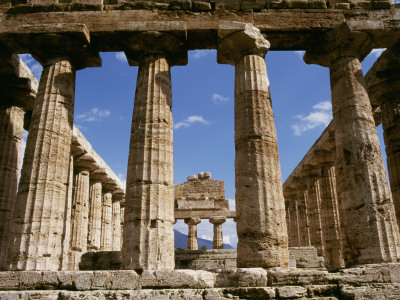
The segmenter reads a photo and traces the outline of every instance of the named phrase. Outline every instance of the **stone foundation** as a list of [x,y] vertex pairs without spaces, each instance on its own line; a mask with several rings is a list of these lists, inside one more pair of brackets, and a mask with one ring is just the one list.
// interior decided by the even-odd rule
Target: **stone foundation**
[[30,271],[0,272],[0,299],[210,299],[309,299],[400,299],[400,264],[391,263],[362,266],[333,273],[318,270],[287,268],[274,268],[267,270],[260,268],[235,269],[216,272],[185,270],[157,271],[145,271],[140,275],[131,270],[114,271]]

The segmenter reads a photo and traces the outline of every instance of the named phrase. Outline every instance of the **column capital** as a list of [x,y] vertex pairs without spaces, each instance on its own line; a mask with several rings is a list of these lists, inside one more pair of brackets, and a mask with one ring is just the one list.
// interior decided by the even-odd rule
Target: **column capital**
[[170,65],[170,66],[177,65],[186,65],[188,61],[186,38],[186,31],[172,32],[147,31],[145,32],[141,32],[134,34],[127,40],[125,53],[130,66],[139,66],[146,57],[152,56],[165,57]]
[[237,59],[245,55],[258,55],[264,58],[270,46],[269,42],[265,38],[261,33],[259,29],[248,23],[233,22],[227,21],[225,22],[220,22],[218,29],[218,41],[217,62],[221,64],[228,64],[235,65]]
[[222,217],[219,216],[215,217],[210,217],[209,222],[213,224],[222,224],[226,222],[226,217]]
[[118,191],[117,191],[112,194],[112,198],[113,202],[117,201],[121,201],[125,199],[125,193],[121,192],[120,191],[119,189]]
[[184,219],[184,222],[189,225],[196,225],[200,223],[201,221],[201,219],[199,218],[186,218],[188,219]]
[[39,35],[32,39],[30,45],[30,52],[34,58],[44,66],[50,63],[55,59],[64,58],[68,59],[76,70],[82,69],[88,67],[101,67],[101,59],[98,52],[93,50],[89,45],[89,36],[84,32],[77,32],[73,34],[54,34],[52,33]]
[[359,31],[353,31],[348,28],[346,24],[345,25],[322,35],[314,41],[306,51],[304,57],[304,61],[308,64],[316,64],[327,67],[330,67],[331,63],[341,57],[354,57],[362,61],[370,52],[373,48],[373,42],[371,37],[367,33]]

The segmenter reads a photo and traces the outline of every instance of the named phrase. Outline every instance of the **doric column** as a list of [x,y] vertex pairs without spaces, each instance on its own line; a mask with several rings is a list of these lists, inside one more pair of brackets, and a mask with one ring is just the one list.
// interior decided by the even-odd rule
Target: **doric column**
[[269,82],[264,57],[269,48],[269,43],[261,34],[258,29],[249,24],[237,23],[221,23],[218,31],[219,41],[217,59],[219,63],[235,65],[235,177],[238,244],[237,249],[237,267],[283,267],[288,265],[288,241],[285,214],[285,209],[275,127],[269,88]]
[[89,194],[89,170],[86,168],[76,167],[74,171],[74,177],[73,198],[72,203],[71,226],[70,251],[69,270],[79,270],[79,264],[82,254],[86,252],[87,250],[88,222]]
[[320,185],[320,181],[318,177],[312,176],[308,176],[307,181],[307,189],[308,193],[307,204],[308,215],[310,234],[311,241],[311,245],[315,247],[319,256],[325,256],[324,238],[321,217],[321,202]]
[[88,251],[96,251],[100,250],[101,233],[102,215],[102,183],[100,179],[94,179],[90,174],[89,200],[89,212],[88,235],[88,246],[87,244]]
[[297,196],[297,210],[299,223],[298,228],[299,226],[299,246],[311,246],[310,230],[309,226],[308,211],[307,203],[308,195],[307,190],[302,190],[300,189]]
[[321,192],[321,213],[323,217],[322,221],[325,241],[325,254],[328,259],[328,265],[330,269],[338,269],[344,267],[344,261],[342,251],[342,247],[340,227],[340,220],[337,197],[336,190],[336,184],[335,167],[327,165],[321,168],[321,178],[320,182]]
[[15,203],[15,199],[17,194],[17,189],[21,152],[21,144],[23,132],[24,111],[20,107],[12,106],[1,106],[0,111],[0,195],[0,270],[6,270],[8,242],[10,231],[10,225]]
[[298,213],[297,204],[297,194],[292,192],[292,193],[285,196],[286,202],[287,226],[288,230],[289,242],[289,246],[292,247],[298,247],[300,246],[299,241],[300,236],[299,227]]
[[113,193],[112,198],[112,251],[121,251],[121,204],[120,206],[121,201],[125,198],[125,194],[123,193]]
[[226,217],[212,217],[208,220],[213,224],[213,249],[223,249],[223,239],[222,224],[226,222]]
[[103,189],[102,213],[101,224],[101,229],[100,250],[103,251],[111,251],[112,249],[112,236],[113,232],[112,227],[112,191]]
[[376,104],[380,105],[380,109],[382,118],[382,125],[387,158],[387,164],[390,184],[396,215],[398,225],[400,226],[400,136],[400,79],[398,75],[400,71],[400,42],[397,42],[395,46],[384,51],[372,68],[368,72],[365,77],[368,81],[368,91],[371,98],[371,102],[375,102]]
[[327,34],[311,49],[306,52],[305,59],[306,63],[316,63],[330,68],[333,114],[335,125],[337,192],[340,205],[340,211],[346,239],[346,246],[349,256],[346,255],[346,265],[388,262],[394,262],[399,260],[400,241],[399,232],[396,222],[393,203],[385,171],[377,133],[371,107],[364,80],[360,62],[369,52],[372,48],[371,38],[364,32],[351,32],[344,27]]
[[15,55],[11,55],[2,44],[0,46],[0,75],[2,79],[0,81],[0,179],[0,270],[7,270],[7,264],[8,243],[10,232],[10,226],[16,198],[21,155],[21,144],[23,132],[24,120],[24,110],[32,109],[36,93],[36,87],[37,83],[34,77],[27,72],[23,75],[28,77],[19,77],[29,68]]
[[[64,232],[68,183],[72,132],[73,126],[75,84],[75,70],[90,66],[99,65],[100,59],[97,54],[92,57],[88,45],[89,35],[85,27],[76,26],[73,30],[79,27],[79,31],[68,35],[54,34],[40,35],[30,42],[32,55],[43,64],[43,70],[32,116],[21,175],[12,226],[12,234],[14,238],[10,241],[8,261],[11,270],[60,270],[63,253]],[[71,36],[76,34],[77,38]],[[94,56],[94,61],[90,60]]]
[[[173,231],[174,213],[173,174],[173,131],[170,65],[185,64],[187,60],[187,52],[182,46],[182,40],[172,34],[149,31],[132,37],[125,52],[130,65],[139,65],[133,113],[127,179],[123,245],[122,256],[122,269],[132,269],[140,271],[146,269],[173,269],[175,264],[174,259],[174,235]],[[184,57],[183,61],[173,60]]]
[[120,218],[121,226],[120,224],[121,232],[121,248],[120,246],[121,250],[123,246],[123,240],[122,236],[123,238],[124,226],[124,222],[125,206],[125,198],[124,201],[121,201],[120,206],[120,212],[121,220]]
[[198,250],[197,231],[197,226],[201,221],[201,219],[199,218],[189,218],[184,220],[185,223],[188,224],[188,233],[187,250]]

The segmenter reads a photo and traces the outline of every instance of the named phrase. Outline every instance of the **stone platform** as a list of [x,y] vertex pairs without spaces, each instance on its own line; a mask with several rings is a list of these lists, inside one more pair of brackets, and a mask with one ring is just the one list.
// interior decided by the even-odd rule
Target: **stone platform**
[[133,271],[50,271],[46,272],[34,271],[13,271],[0,273],[0,299],[207,299],[211,300],[216,299],[400,299],[400,264],[387,264],[368,265],[344,270],[334,273],[312,269],[274,268],[267,270],[259,268],[227,270],[216,272],[185,270],[157,271],[145,271],[140,275]]

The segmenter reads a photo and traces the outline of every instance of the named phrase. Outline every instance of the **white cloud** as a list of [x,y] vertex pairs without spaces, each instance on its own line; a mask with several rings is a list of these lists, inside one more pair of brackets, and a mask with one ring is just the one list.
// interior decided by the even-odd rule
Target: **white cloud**
[[81,114],[78,114],[75,119],[76,119],[76,121],[84,122],[88,122],[99,121],[103,118],[109,117],[111,113],[111,111],[109,110],[99,110],[98,108],[94,108],[89,111]]
[[117,52],[115,55],[116,59],[122,62],[127,62],[127,60],[126,56],[124,52]]
[[189,56],[192,58],[197,59],[207,56],[212,55],[216,53],[216,50],[194,50],[189,52]]
[[371,52],[371,54],[374,54],[377,58],[387,49],[383,48],[379,48],[377,49],[373,49]]
[[212,101],[213,99],[214,103],[221,102],[225,102],[229,101],[229,97],[225,97],[219,94],[215,93],[212,96]]
[[184,120],[175,124],[173,127],[174,129],[178,129],[184,127],[190,127],[192,124],[197,123],[201,123],[205,125],[209,125],[209,122],[205,120],[202,116],[198,116],[192,115],[194,116],[190,116]]
[[38,79],[40,79],[41,75],[43,69],[40,63],[39,63],[29,54],[19,54],[19,56],[24,63],[29,67],[33,75]]
[[303,60],[303,57],[305,53],[305,51],[294,51],[297,56],[302,60]]
[[125,190],[126,190],[126,174],[122,173],[118,173],[117,176],[121,182],[122,185]]
[[213,240],[211,236],[203,234],[202,233],[201,238],[207,240],[211,240],[212,241]]
[[235,210],[235,199],[228,199],[229,203],[229,209],[231,210]]
[[291,126],[296,136],[301,136],[303,132],[308,131],[320,126],[327,126],[332,119],[332,107],[330,101],[323,101],[325,102],[320,102],[316,104],[311,108],[315,109],[307,115],[298,115],[294,117],[299,120],[299,122]]

